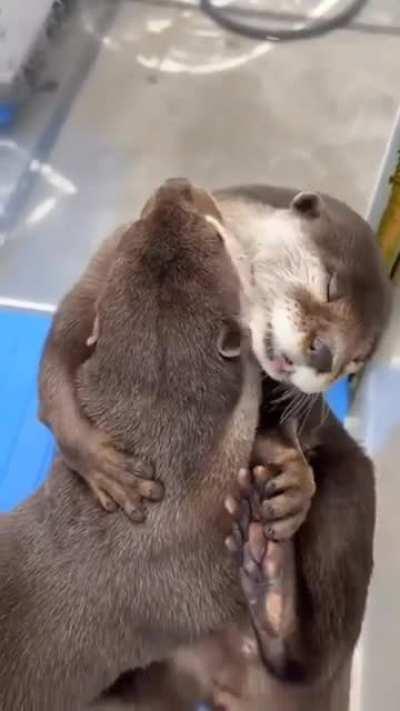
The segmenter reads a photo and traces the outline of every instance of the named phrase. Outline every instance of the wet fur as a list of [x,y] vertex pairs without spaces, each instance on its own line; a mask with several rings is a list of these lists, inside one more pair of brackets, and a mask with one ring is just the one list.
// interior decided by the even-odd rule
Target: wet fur
[[[88,488],[58,459],[45,486],[23,506],[0,520],[0,704],[2,711],[78,711],[95,699],[126,669],[144,666],[167,655],[180,644],[189,642],[247,614],[235,567],[226,552],[223,500],[239,466],[247,462],[254,437],[259,397],[259,371],[249,354],[229,363],[218,354],[217,339],[222,324],[238,315],[238,290],[235,272],[219,238],[199,213],[185,185],[164,189],[147,219],[130,228],[120,243],[97,305],[100,335],[94,351],[78,372],[79,402],[96,426],[102,426],[127,453],[133,446],[144,458],[151,457],[168,487],[164,501],[149,512],[146,524],[137,528],[122,513],[108,517],[100,508]],[[77,331],[88,326],[84,318]]]
[[[252,267],[254,287],[245,321],[252,331],[254,353],[265,371],[279,381],[279,374],[271,371],[271,360],[274,351],[283,352],[294,361],[295,366],[291,382],[305,392],[321,391],[343,374],[356,372],[375,349],[388,318],[390,303],[390,286],[375,236],[367,223],[344,203],[328,196],[263,186],[247,186],[216,192],[217,201],[229,232],[234,233]],[[332,366],[325,370],[317,371],[314,353],[310,349],[316,337],[327,345],[332,355]],[[335,285],[328,299],[328,283],[332,277]]]
[[[272,708],[286,709],[319,708],[324,711],[343,707],[332,700],[345,683],[352,652],[360,630],[372,565],[372,545],[374,522],[374,483],[371,463],[331,415],[321,426],[321,406],[317,402],[302,430],[302,443],[307,449],[317,482],[317,491],[307,520],[296,536],[295,541],[298,581],[298,607],[305,681],[301,688],[288,676],[283,684],[273,679],[257,656],[247,662],[240,650],[241,634],[236,631],[229,638],[230,646],[223,645],[225,664],[221,663],[221,675],[235,680],[231,696],[232,708],[262,710],[270,702]],[[191,670],[186,667],[184,675],[176,659],[169,667],[170,677],[163,666],[148,671],[155,676],[151,685],[139,680],[136,691],[152,687],[160,674],[167,685],[164,700],[167,708],[167,690],[171,695],[171,708],[180,708],[174,694],[172,680],[176,674],[184,697],[188,683],[192,695],[211,693],[216,674],[216,667],[207,673],[206,655],[211,653],[207,646],[202,660],[202,649],[195,653],[190,683],[187,676]],[[62,343],[69,318],[82,343],[82,330],[86,336],[90,329],[88,314],[93,317],[94,294],[92,290],[86,303],[82,299],[78,310],[73,302],[73,296],[68,297],[53,330],[53,343]],[[238,198],[284,208],[296,192],[256,187],[215,193],[218,200]],[[278,425],[283,407],[272,407],[273,384],[265,378],[259,432],[260,436]],[[100,416],[103,426],[108,426],[105,417],[109,394],[107,390],[100,396],[103,403]],[[121,419],[116,434],[131,439],[133,435]],[[144,693],[143,708],[159,708],[152,692],[147,701]],[[101,269],[107,274],[110,257],[106,254],[100,270],[95,271],[101,282]],[[368,268],[367,250],[360,244],[360,261]],[[179,577],[184,560],[178,558],[172,573]],[[204,494],[203,517],[212,497],[207,490]],[[378,325],[378,317],[372,304],[367,316]],[[83,291],[94,283],[86,278],[81,285]],[[213,646],[218,650],[218,641],[204,643]],[[329,206],[334,209],[336,202],[328,198]],[[165,606],[160,607],[160,616],[165,615]],[[195,693],[196,680],[202,682]],[[210,581],[208,572],[204,579]]]
[[[375,516],[375,497],[373,467],[370,461],[332,415],[322,418],[321,403],[317,401],[302,430],[301,440],[314,471],[316,490],[307,518],[293,539],[296,565],[296,612],[295,627],[284,641],[285,654],[276,666],[268,638],[263,648],[263,638],[258,634],[256,639],[250,627],[232,628],[189,649],[184,648],[162,669],[151,667],[146,674],[152,689],[158,688],[158,678],[162,679],[161,694],[166,706],[181,711],[188,707],[187,695],[193,704],[203,699],[222,705],[229,711],[303,711],[347,711],[349,698],[349,678],[353,651],[360,633],[373,563],[372,554]],[[270,406],[274,384],[266,378],[263,387],[263,400],[258,437],[258,448],[253,463],[271,461],[271,434],[279,431],[280,408]],[[154,692],[148,696],[131,697],[132,708],[142,711],[159,709]]]
[[[232,638],[230,652],[225,650],[225,663],[220,663],[220,673],[210,669],[208,679],[210,687],[221,684],[225,691],[219,699],[231,711],[262,711],[266,708],[295,711],[312,708],[323,711],[347,709],[351,659],[361,628],[373,562],[372,556],[375,515],[375,493],[373,468],[371,462],[331,413],[327,417],[319,397],[301,427],[300,438],[315,475],[316,491],[307,519],[294,538],[296,560],[298,629],[294,646],[288,645],[286,671],[271,669],[266,652],[263,663],[257,653],[248,658],[242,653],[243,635],[237,633],[236,642]],[[373,333],[370,349],[374,349],[386,321],[390,302],[388,282],[380,266],[380,257],[371,232],[359,229],[359,218],[348,207],[324,195],[332,220],[337,227],[338,243],[327,243],[322,232],[312,236],[328,267],[339,269],[347,285],[347,296],[363,332]],[[232,196],[238,200],[236,209],[243,210],[245,223],[247,210],[255,203],[286,209],[296,192],[260,186],[251,186],[219,192],[216,196],[224,213],[224,202],[231,205]],[[268,450],[262,453],[263,437],[280,427],[283,405],[274,405],[274,383],[265,377],[258,435],[261,446],[253,463],[268,461]],[[357,246],[350,262],[346,258],[346,243],[341,242],[340,223],[347,220],[345,235],[353,233]],[[211,650],[200,651],[197,666],[203,670],[203,685]],[[366,299],[365,280],[369,275],[375,280],[370,291],[381,295],[379,300]],[[282,678],[282,684],[276,677],[277,672]]]
[[[267,708],[292,711],[313,708],[323,711],[347,709],[351,658],[361,627],[372,568],[372,554],[375,513],[374,475],[371,462],[332,415],[327,416],[318,398],[301,429],[301,442],[313,467],[316,481],[316,493],[308,517],[294,539],[297,566],[298,626],[295,655],[300,663],[300,683],[298,665],[288,665],[281,682],[274,678],[277,671],[266,667],[257,653],[250,660],[242,653],[243,633],[231,631],[223,640],[209,640],[193,659],[193,653],[182,652],[179,657],[186,672],[192,667],[193,676],[198,680],[197,698],[212,697],[219,685],[224,689],[222,700],[231,711],[263,711]],[[386,321],[390,301],[388,283],[380,265],[380,258],[372,233],[360,228],[360,218],[343,204],[324,196],[337,231],[337,243],[327,243],[323,233],[312,235],[328,266],[339,270],[346,284],[349,303],[349,330],[355,313],[361,328],[354,331],[354,338],[360,332],[372,334],[367,357],[375,346]],[[223,213],[225,204],[237,197],[239,210],[247,211],[253,202],[286,208],[297,191],[256,186],[219,192],[215,194]],[[283,406],[272,406],[275,392],[273,382],[265,378],[259,428],[260,437],[279,427]],[[381,295],[380,300],[366,299],[365,280],[370,275],[375,280],[370,291]],[[355,235],[351,262],[347,260],[346,242],[339,242],[350,234]],[[171,663],[171,675],[178,674],[177,685],[185,689],[185,681],[179,673],[180,664]],[[267,451],[262,458],[260,451],[254,463],[267,460]],[[341,234],[340,223],[346,221],[346,228]],[[179,699],[175,698],[175,707],[179,708]]]

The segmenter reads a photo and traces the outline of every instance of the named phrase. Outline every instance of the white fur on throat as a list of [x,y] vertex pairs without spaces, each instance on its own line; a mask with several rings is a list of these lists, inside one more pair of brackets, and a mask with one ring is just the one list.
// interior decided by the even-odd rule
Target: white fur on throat
[[294,292],[297,288],[306,289],[315,300],[326,300],[327,275],[313,244],[305,230],[302,218],[289,209],[275,209],[256,204],[252,205],[235,200],[219,204],[226,227],[210,216],[208,220],[214,224],[224,239],[228,251],[239,273],[245,294],[242,318],[251,331],[253,351],[263,370],[276,380],[289,379],[277,370],[274,361],[267,356],[266,337],[269,333],[275,354],[284,354],[293,361],[293,371],[290,375],[290,382],[306,393],[323,391],[330,383],[330,376],[319,374],[304,362],[303,346],[304,334],[299,328],[298,307]]

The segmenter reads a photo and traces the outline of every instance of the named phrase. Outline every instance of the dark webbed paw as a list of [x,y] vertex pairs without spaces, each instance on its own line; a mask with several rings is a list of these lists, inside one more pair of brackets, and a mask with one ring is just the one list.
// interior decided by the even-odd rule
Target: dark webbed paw
[[241,584],[247,601],[263,659],[269,668],[282,679],[300,678],[303,670],[296,660],[296,651],[291,643],[297,627],[296,602],[297,582],[293,536],[306,518],[315,489],[313,473],[299,450],[285,450],[285,456],[279,463],[275,460],[271,467],[257,466],[252,471],[240,470],[238,480],[238,497],[227,497],[226,506],[233,519],[232,532],[227,541],[228,548],[235,556],[239,564]]
[[259,513],[267,538],[276,541],[284,541],[292,538],[306,518],[315,492],[315,485],[313,471],[301,454],[295,451],[281,466],[274,465],[271,472],[263,466],[256,467],[254,471],[255,490],[254,495],[257,499]]
[[227,547],[236,558],[240,567],[241,582],[252,616],[258,620],[271,636],[276,637],[283,633],[284,617],[284,596],[286,591],[287,573],[286,569],[288,560],[291,556],[291,542],[278,543],[266,537],[262,518],[263,500],[260,493],[268,480],[268,472],[263,468],[258,468],[257,474],[243,469],[239,474],[239,498],[227,497],[226,506],[233,519],[232,533],[227,540]]

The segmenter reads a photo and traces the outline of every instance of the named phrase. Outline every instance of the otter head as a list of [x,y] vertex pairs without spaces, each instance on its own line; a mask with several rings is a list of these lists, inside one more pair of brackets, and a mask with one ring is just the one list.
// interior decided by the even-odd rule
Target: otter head
[[267,220],[265,238],[258,244],[253,275],[256,296],[251,307],[250,324],[254,351],[264,370],[275,380],[290,384],[307,394],[323,391],[343,375],[355,373],[372,353],[378,341],[388,317],[390,298],[389,281],[385,274],[375,237],[365,221],[340,201],[313,193],[302,192],[296,195],[287,209],[274,210]]
[[[80,403],[89,417],[112,436],[127,451],[143,451],[150,441],[152,451],[157,440],[158,453],[174,441],[174,451],[187,460],[187,472],[199,466],[210,449],[212,437],[217,441],[251,384],[247,354],[250,350],[250,339],[242,331],[240,320],[240,287],[237,275],[221,236],[206,218],[212,213],[220,217],[211,196],[182,178],[165,182],[146,204],[138,221],[132,224],[121,237],[96,307],[96,317],[87,344],[94,350],[80,370],[79,383]],[[254,367],[251,373],[258,384],[258,370]],[[256,422],[257,401],[254,397],[254,418]],[[169,469],[164,449],[164,468]]]

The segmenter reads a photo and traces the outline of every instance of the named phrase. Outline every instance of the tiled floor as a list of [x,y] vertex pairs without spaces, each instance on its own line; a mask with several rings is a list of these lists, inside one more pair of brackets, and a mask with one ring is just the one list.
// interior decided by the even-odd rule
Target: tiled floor
[[[197,11],[193,2],[115,0],[107,25],[94,16],[92,0],[79,0],[78,26],[99,50],[93,64],[85,66],[78,92],[72,92],[51,141],[42,141],[43,151],[35,156],[34,180],[24,202],[11,217],[0,252],[0,302],[24,300],[53,305],[77,275],[95,245],[117,223],[136,214],[147,195],[165,176],[186,175],[208,186],[255,180],[326,190],[345,199],[357,209],[365,211],[399,100],[400,35],[369,34],[347,29],[313,40],[286,44],[258,43],[228,35]],[[400,486],[396,463],[400,460],[400,371],[400,329],[395,311],[390,332],[364,382],[354,414],[357,432],[377,461],[379,504],[375,572],[364,636],[357,659],[353,688],[352,711],[398,711],[400,704],[400,676],[397,669],[400,644],[400,555],[398,551]],[[36,103],[8,135],[0,135],[0,146],[10,151],[30,150],[57,103],[57,95]],[[400,26],[400,0],[370,0],[362,18],[365,22]],[[317,6],[315,0],[254,0],[253,6],[302,10]],[[7,162],[2,160],[0,182],[7,172]]]

